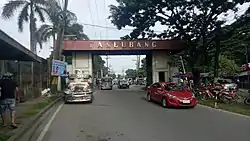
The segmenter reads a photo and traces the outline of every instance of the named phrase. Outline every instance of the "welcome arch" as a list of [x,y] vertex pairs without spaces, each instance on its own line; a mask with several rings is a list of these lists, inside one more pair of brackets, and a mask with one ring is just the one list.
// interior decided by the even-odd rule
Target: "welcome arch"
[[169,77],[171,77],[174,72],[175,74],[177,70],[172,71],[168,63],[169,59],[169,52],[176,53],[183,50],[185,45],[183,41],[179,40],[65,40],[63,43],[63,54],[66,56],[72,56],[71,64],[69,64],[67,69],[70,74],[74,73],[74,71],[79,69],[83,70],[87,74],[93,75],[93,55],[146,55],[147,69],[147,83],[149,84],[163,80],[167,81]]

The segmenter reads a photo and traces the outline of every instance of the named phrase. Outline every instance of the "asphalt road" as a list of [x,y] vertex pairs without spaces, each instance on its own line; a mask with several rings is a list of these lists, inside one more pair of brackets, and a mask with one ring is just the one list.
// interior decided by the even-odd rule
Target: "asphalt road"
[[71,104],[63,105],[45,134],[43,141],[250,141],[250,118],[247,118],[227,113],[221,112],[211,109],[198,106],[193,109],[165,109],[156,104],[147,102],[144,93],[146,93],[134,85],[131,89],[121,90],[115,89],[111,91],[99,91],[95,94],[96,100],[91,104]]

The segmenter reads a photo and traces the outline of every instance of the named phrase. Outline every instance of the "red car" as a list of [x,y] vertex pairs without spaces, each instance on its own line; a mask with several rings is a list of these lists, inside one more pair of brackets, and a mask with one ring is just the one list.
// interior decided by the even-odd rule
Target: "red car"
[[195,107],[197,104],[197,100],[194,95],[194,94],[186,89],[180,86],[177,86],[175,83],[171,82],[158,82],[148,86],[147,91],[147,100],[149,101],[153,101],[161,103],[163,107]]

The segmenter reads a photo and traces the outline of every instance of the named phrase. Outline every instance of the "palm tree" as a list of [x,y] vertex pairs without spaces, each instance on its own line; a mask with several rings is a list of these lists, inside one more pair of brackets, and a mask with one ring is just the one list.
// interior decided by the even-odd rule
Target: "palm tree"
[[36,27],[36,20],[35,16],[38,16],[41,21],[43,22],[45,21],[44,14],[44,9],[47,5],[47,4],[46,0],[14,0],[10,1],[4,5],[2,13],[2,17],[5,19],[9,19],[13,17],[15,13],[18,9],[21,9],[21,11],[18,16],[18,28],[21,33],[23,30],[23,26],[24,22],[29,22],[30,36],[30,48],[32,52],[36,54],[36,45],[37,43],[35,35]]
[[77,19],[76,15],[70,11],[67,10],[66,12],[67,16],[67,20],[66,21],[62,19],[62,9],[58,2],[55,0],[51,0],[50,2],[50,6],[47,7],[46,12],[48,14],[48,18],[51,23],[52,24],[45,24],[41,25],[41,27],[37,30],[36,34],[39,42],[47,42],[52,36],[53,42],[53,48],[55,48],[55,44],[58,32],[59,32],[59,28],[66,22],[65,24],[67,25],[71,24],[71,23],[76,21]]
[[39,37],[40,41],[45,42],[52,37],[54,45],[53,46],[54,50],[53,53],[54,59],[60,59],[61,48],[63,40],[64,35],[64,31],[66,27],[77,21],[77,18],[75,14],[68,10],[67,11],[68,0],[65,0],[64,2],[64,6],[61,6],[59,1],[57,0],[49,0],[48,3],[49,3],[47,8],[46,11],[49,16],[49,19],[52,24],[51,25],[47,24],[42,25],[37,31],[38,39]]

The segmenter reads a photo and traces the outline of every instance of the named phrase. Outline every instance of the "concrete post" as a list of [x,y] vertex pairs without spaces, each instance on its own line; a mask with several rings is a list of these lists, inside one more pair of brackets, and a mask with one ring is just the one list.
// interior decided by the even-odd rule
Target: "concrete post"
[[0,67],[1,69],[0,72],[1,70],[0,74],[4,74],[5,72],[5,60],[0,60]]

